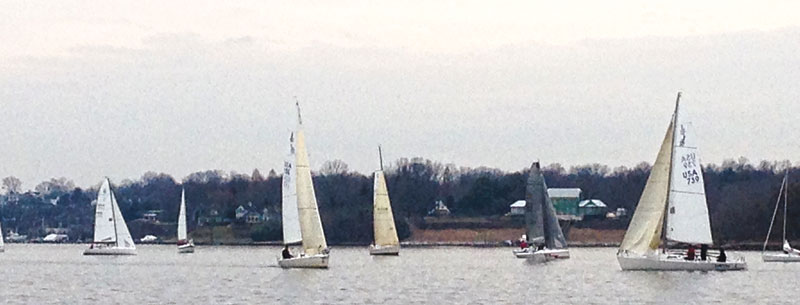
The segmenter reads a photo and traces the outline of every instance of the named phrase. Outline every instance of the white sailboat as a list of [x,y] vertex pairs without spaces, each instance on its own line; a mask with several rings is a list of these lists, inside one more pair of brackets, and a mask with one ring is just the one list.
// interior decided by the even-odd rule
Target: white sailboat
[[98,193],[96,206],[94,238],[90,248],[84,251],[83,255],[136,255],[136,250],[135,245],[124,220],[113,192],[110,186],[110,182],[107,177],[101,187]]
[[329,251],[325,237],[318,209],[305,142],[299,103],[297,107],[298,115],[298,125],[297,130],[290,139],[290,153],[285,164],[283,182],[282,215],[283,219],[284,243],[287,247],[298,243],[302,244],[302,253],[291,257],[279,257],[278,262],[281,268],[328,268]]
[[[791,247],[786,237],[786,223],[788,199],[788,170],[787,170],[782,182],[775,208],[765,242],[762,249],[762,260],[765,262],[800,262],[800,251]],[[777,213],[779,207],[781,202],[781,198],[783,199],[784,207],[783,211],[782,252],[772,253],[766,253],[766,249],[771,233]]]
[[0,253],[4,252],[4,240],[2,228],[1,223],[0,225]]
[[398,255],[400,248],[399,239],[397,233],[383,169],[381,149],[379,148],[380,170],[375,171],[374,176],[373,203],[373,212],[374,242],[370,246],[369,251],[371,255]]
[[704,258],[684,256],[683,251],[671,252],[668,248],[670,244],[680,243],[694,245],[712,245],[713,242],[705,193],[704,182],[696,140],[692,124],[683,114],[680,105],[681,94],[678,93],[675,109],[673,116],[639,202],[617,254],[618,262],[623,270],[737,270],[747,269],[744,258],[729,258],[723,259],[709,255]]
[[185,194],[185,190],[182,190],[181,201],[178,221],[177,236],[178,240],[177,241],[178,253],[194,253],[194,244],[192,239],[188,239],[186,218],[186,209]]
[[547,185],[541,172],[539,162],[534,162],[531,167],[527,183],[526,192],[525,220],[526,224],[526,241],[530,246],[523,249],[518,249],[513,251],[516,257],[530,259],[539,262],[548,261],[558,259],[568,259],[570,256],[565,238],[557,219],[554,207],[547,193]]

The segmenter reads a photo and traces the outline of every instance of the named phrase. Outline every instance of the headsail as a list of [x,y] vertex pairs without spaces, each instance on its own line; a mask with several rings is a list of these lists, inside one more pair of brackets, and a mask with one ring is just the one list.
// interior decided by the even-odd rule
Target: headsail
[[375,245],[382,246],[394,246],[399,245],[399,241],[396,229],[385,179],[382,169],[374,172],[374,194],[373,198],[374,202],[373,216],[374,220],[374,237]]
[[188,236],[187,232],[186,211],[185,190],[182,190],[180,208],[179,213],[177,235],[179,244],[187,240]]
[[302,129],[302,125],[298,125],[298,129],[296,133],[296,149],[297,159],[296,163],[297,175],[296,179],[298,215],[299,217],[302,236],[302,244],[306,255],[313,255],[322,253],[327,251],[327,245],[318,209],[309,162],[304,140],[304,133]]
[[[528,178],[526,205],[537,206],[541,207],[541,220],[537,219],[535,220],[541,223],[542,231],[542,235],[544,239],[544,244],[547,248],[552,249],[565,248],[567,245],[565,238],[557,219],[554,207],[547,193],[547,187],[546,182],[543,176],[538,162],[534,162],[531,167]],[[538,236],[534,235],[533,241]],[[535,244],[539,244],[538,240]]]
[[672,156],[673,130],[674,116],[673,121],[670,123],[644,189],[620,247],[620,251],[630,252],[644,255],[652,253],[659,247],[665,210],[668,195],[670,167]]
[[698,152],[696,136],[691,122],[682,111],[678,99],[674,116],[673,146],[670,188],[666,222],[666,238],[671,241],[693,244],[713,244],[712,237],[700,157]]
[[290,150],[284,163],[284,171],[282,181],[282,214],[283,244],[295,244],[300,243],[302,239],[299,219],[298,215],[296,174],[297,170],[295,166],[297,157],[295,152],[294,133],[290,137]]
[[110,188],[110,181],[105,178],[98,192],[96,203],[95,223],[94,232],[94,237],[93,242],[98,243],[115,243],[117,240],[115,231],[114,214],[114,210],[112,202],[112,197],[113,195]]
[[116,234],[116,243],[117,247],[136,249],[131,235],[125,222],[114,194],[111,191],[111,202],[113,211],[114,219],[114,223]]

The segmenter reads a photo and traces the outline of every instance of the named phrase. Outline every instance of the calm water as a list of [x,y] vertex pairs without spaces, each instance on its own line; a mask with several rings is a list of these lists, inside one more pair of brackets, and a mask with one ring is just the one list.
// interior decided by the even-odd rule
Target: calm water
[[178,255],[174,246],[160,245],[141,245],[137,257],[82,257],[83,245],[32,245],[6,244],[6,253],[0,253],[0,304],[77,304],[81,303],[130,304],[442,304],[503,304],[572,303],[576,304],[659,303],[681,304],[692,303],[752,303],[790,303],[800,296],[800,264],[762,263],[758,252],[745,252],[750,270],[741,272],[624,272],[619,269],[613,248],[579,248],[570,250],[573,259],[536,265],[514,258],[510,248],[449,248],[403,249],[400,257],[370,257],[366,248],[333,248],[329,270],[281,270],[275,263],[280,247],[198,247],[196,254]]

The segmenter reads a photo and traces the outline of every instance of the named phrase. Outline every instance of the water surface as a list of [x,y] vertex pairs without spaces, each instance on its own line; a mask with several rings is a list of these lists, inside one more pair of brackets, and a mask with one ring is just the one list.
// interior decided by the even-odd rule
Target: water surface
[[173,245],[140,245],[137,256],[109,257],[88,257],[81,255],[85,245],[60,245],[6,244],[6,253],[0,253],[0,303],[7,304],[410,304],[699,304],[791,303],[800,296],[800,264],[762,263],[759,252],[729,252],[729,256],[745,255],[750,269],[743,272],[622,272],[616,261],[614,248],[571,248],[572,259],[544,264],[530,264],[513,256],[510,248],[469,248],[465,247],[405,248],[398,257],[372,257],[365,247],[333,248],[329,270],[284,270],[277,267],[276,260],[281,247],[198,247],[196,253],[179,255]]

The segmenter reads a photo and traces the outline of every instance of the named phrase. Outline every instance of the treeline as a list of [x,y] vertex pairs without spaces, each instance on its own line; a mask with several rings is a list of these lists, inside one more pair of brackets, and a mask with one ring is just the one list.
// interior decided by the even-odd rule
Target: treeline
[[[151,210],[161,210],[160,222],[175,223],[181,189],[186,189],[190,232],[196,227],[200,219],[216,212],[220,217],[230,220],[235,219],[235,209],[240,206],[274,215],[268,222],[252,226],[254,240],[280,240],[281,177],[271,169],[266,176],[255,169],[250,175],[217,171],[204,171],[191,174],[179,181],[167,174],[148,172],[136,181],[127,180],[115,182],[114,190],[122,211],[129,223]],[[401,239],[410,236],[409,224],[426,215],[433,207],[435,201],[442,200],[456,216],[489,216],[506,214],[512,202],[523,198],[527,171],[507,172],[491,168],[469,168],[435,162],[421,158],[402,158],[387,168],[387,183]],[[796,224],[800,219],[800,207],[796,201],[800,194],[800,168],[790,167],[789,161],[751,164],[744,158],[704,166],[706,188],[712,225],[717,242],[762,240],[767,231],[784,169],[790,168],[788,224]],[[89,240],[92,235],[94,208],[92,203],[96,198],[96,187],[83,190],[64,178],[45,181],[29,192],[19,191],[19,181],[12,177],[3,179],[4,196],[0,198],[0,216],[5,230],[14,230],[30,236],[43,236],[47,227],[70,228],[70,239]],[[337,160],[326,162],[314,176],[315,188],[326,234],[330,242],[369,242],[372,238],[372,177],[349,170],[346,163]],[[603,200],[612,211],[621,208],[634,211],[650,171],[650,164],[642,163],[632,168],[620,167],[612,169],[605,165],[593,164],[565,168],[559,164],[550,164],[543,169],[549,187],[577,187],[583,190],[584,197]],[[792,238],[800,237],[800,225],[790,225],[788,235]]]

